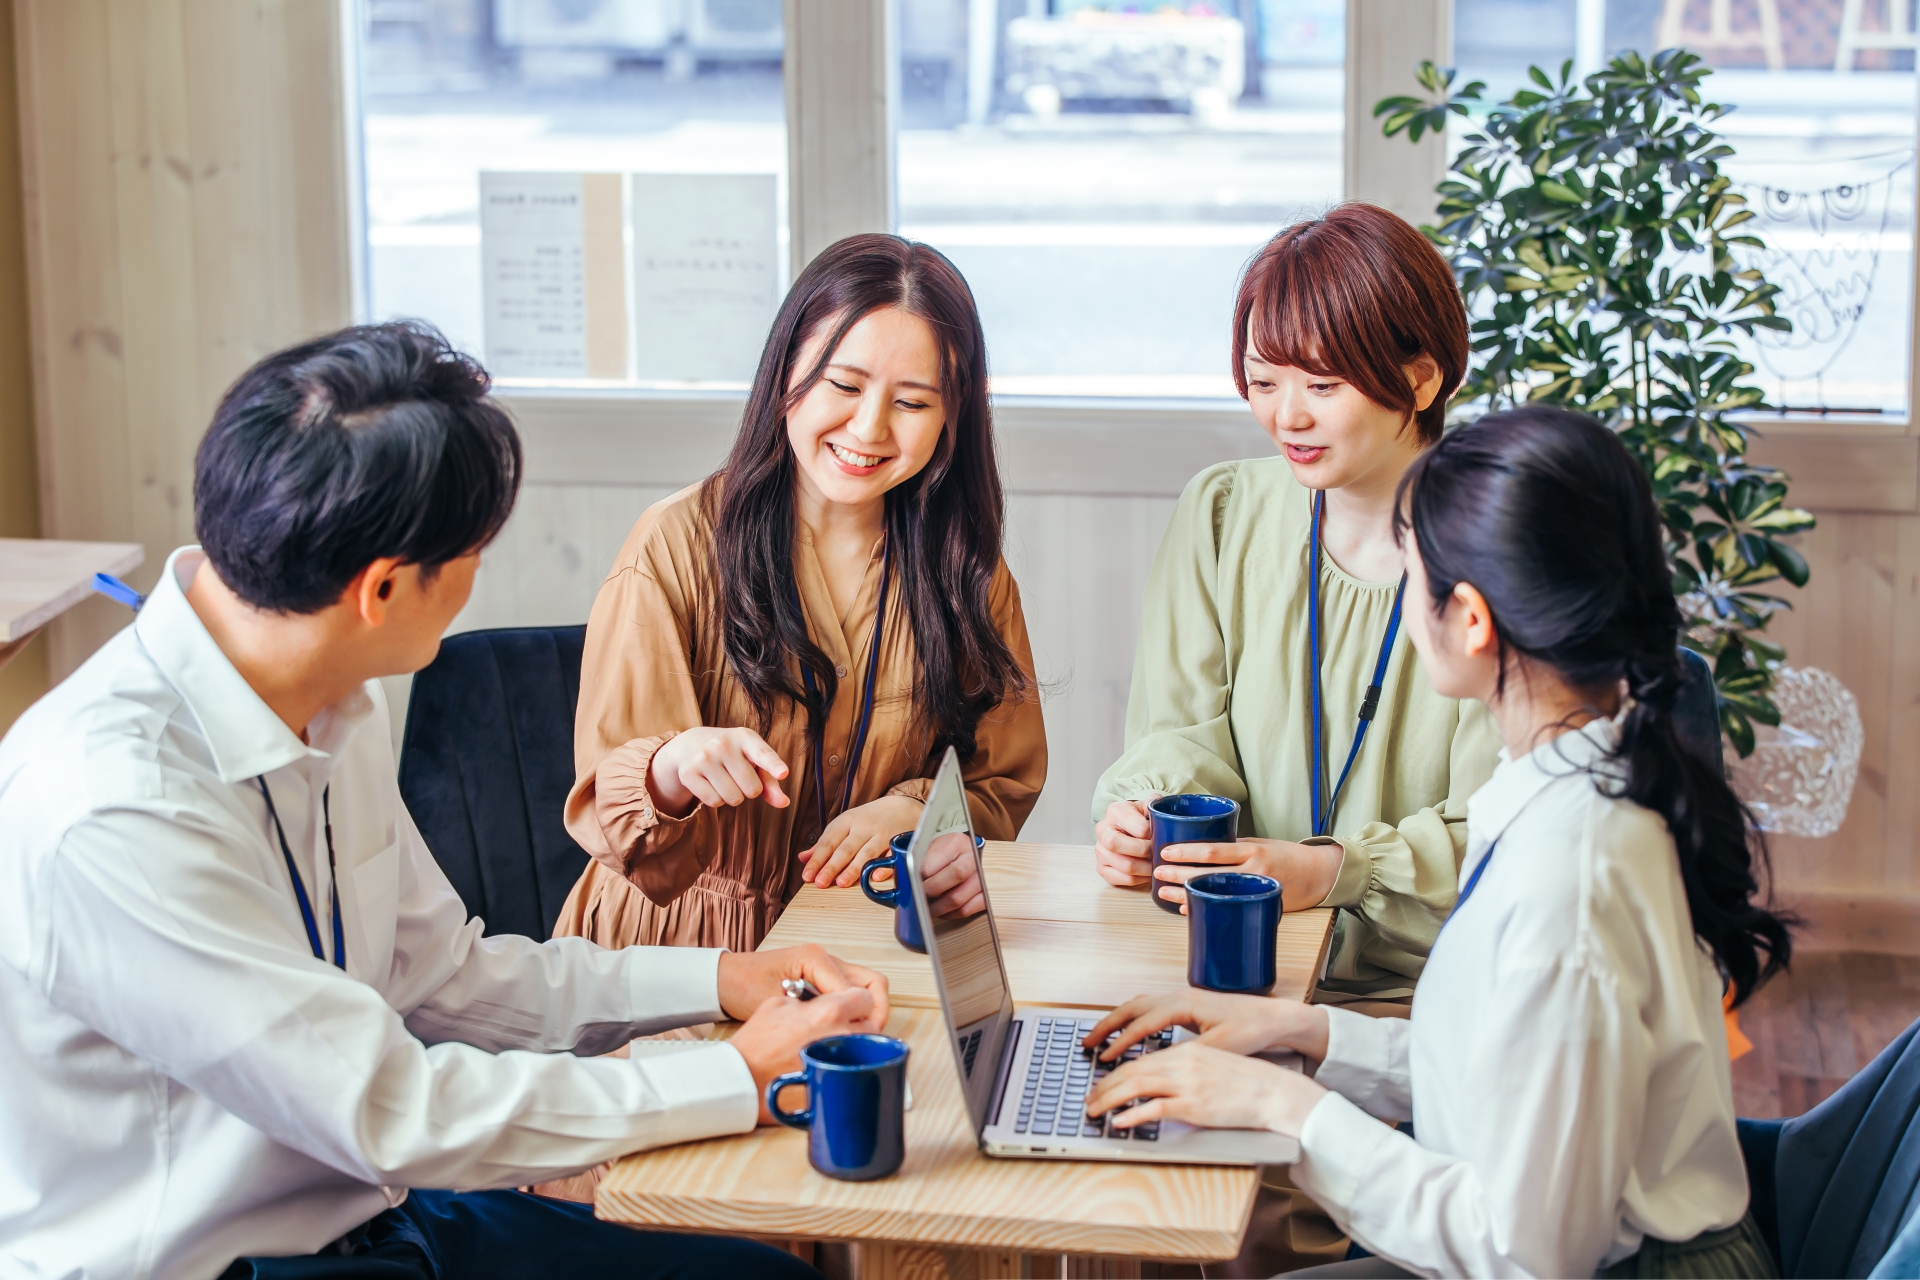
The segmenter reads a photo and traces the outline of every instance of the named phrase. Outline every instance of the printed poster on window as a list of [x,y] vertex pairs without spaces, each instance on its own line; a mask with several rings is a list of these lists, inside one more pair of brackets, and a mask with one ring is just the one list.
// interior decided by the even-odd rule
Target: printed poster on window
[[479,175],[484,325],[487,367],[496,377],[550,379],[621,379],[628,376],[621,174],[483,172]]
[[783,275],[778,238],[778,191],[773,174],[636,174],[631,177],[630,214],[632,227],[634,376],[642,380],[747,382],[752,378],[781,294]]

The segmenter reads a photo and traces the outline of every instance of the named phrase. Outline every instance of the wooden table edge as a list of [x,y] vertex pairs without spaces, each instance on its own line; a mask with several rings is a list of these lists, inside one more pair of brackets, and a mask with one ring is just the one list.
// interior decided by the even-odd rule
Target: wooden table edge
[[[646,1203],[657,1209],[678,1208],[669,1223],[633,1214],[634,1204],[622,1193],[602,1190],[593,1207],[596,1218],[632,1228],[686,1233],[921,1247],[974,1252],[1006,1252],[1177,1262],[1216,1263],[1237,1257],[1251,1222],[1252,1211],[1261,1181],[1257,1167],[1243,1168],[1248,1177],[1237,1229],[1227,1232],[1165,1227],[1132,1230],[1082,1224],[1061,1232],[1057,1223],[1044,1224],[1044,1230],[1062,1237],[1039,1248],[1030,1243],[1037,1233],[1019,1218],[949,1215],[916,1215],[920,1233],[872,1231],[862,1222],[835,1223],[835,1218],[865,1216],[867,1210],[823,1210],[817,1205],[774,1208],[757,1221],[728,1221],[703,1210],[714,1203],[708,1200],[682,1201],[669,1195],[649,1194]],[[607,1217],[601,1206],[610,1202],[627,1209],[627,1216]],[[957,1235],[976,1237],[956,1244]]]

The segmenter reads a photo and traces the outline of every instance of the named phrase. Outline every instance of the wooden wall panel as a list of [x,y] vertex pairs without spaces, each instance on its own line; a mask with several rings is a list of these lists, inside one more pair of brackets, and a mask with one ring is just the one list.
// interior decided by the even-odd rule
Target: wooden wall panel
[[[169,551],[192,537],[192,454],[222,391],[255,359],[294,341],[350,323],[352,302],[340,0],[15,0],[43,534],[54,537],[139,541],[149,555],[137,584],[150,585]],[[53,628],[52,675],[61,677],[126,621],[125,612],[101,600],[77,608]]]
[[[32,395],[25,239],[19,146],[18,93],[11,5],[0,4],[0,537],[37,538],[41,532]],[[0,733],[4,733],[21,712],[48,688],[47,643],[37,638],[0,671]]]

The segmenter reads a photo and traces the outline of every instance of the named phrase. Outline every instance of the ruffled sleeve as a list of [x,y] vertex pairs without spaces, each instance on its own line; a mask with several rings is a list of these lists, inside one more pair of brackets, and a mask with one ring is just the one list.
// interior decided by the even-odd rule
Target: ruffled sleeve
[[665,907],[686,891],[713,860],[719,848],[716,812],[704,805],[679,819],[656,811],[646,780],[654,752],[677,732],[704,723],[693,678],[698,645],[688,583],[700,570],[697,549],[655,520],[642,519],[599,593],[588,624],[575,729],[576,781],[566,802],[565,823],[572,837],[602,865],[628,879],[652,901]]
[[1247,803],[1248,790],[1229,717],[1231,677],[1218,593],[1221,532],[1241,464],[1228,462],[1203,471],[1188,484],[1173,514],[1148,578],[1125,727],[1126,748],[1098,782],[1091,811],[1095,824],[1102,819],[1109,804],[1155,794],[1208,793]]

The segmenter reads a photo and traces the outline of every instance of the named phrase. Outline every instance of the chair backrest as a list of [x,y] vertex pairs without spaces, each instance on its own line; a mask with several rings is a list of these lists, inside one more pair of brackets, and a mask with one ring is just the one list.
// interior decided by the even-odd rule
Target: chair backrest
[[[1781,1123],[1771,1169],[1781,1277],[1867,1277],[1877,1269],[1920,1205],[1920,1022],[1915,1022],[1835,1094],[1803,1116]],[[1747,1144],[1750,1162],[1757,1151]]]
[[1674,706],[1675,727],[1681,739],[1715,764],[1723,763],[1723,751],[1716,690],[1711,666],[1703,656],[1693,650],[1681,648],[1685,676]]
[[573,720],[578,696],[585,627],[482,630],[447,637],[433,663],[414,676],[398,773],[401,794],[432,853],[472,914],[485,920],[487,934],[521,934],[545,941],[588,858],[563,827],[563,804],[573,781]]

